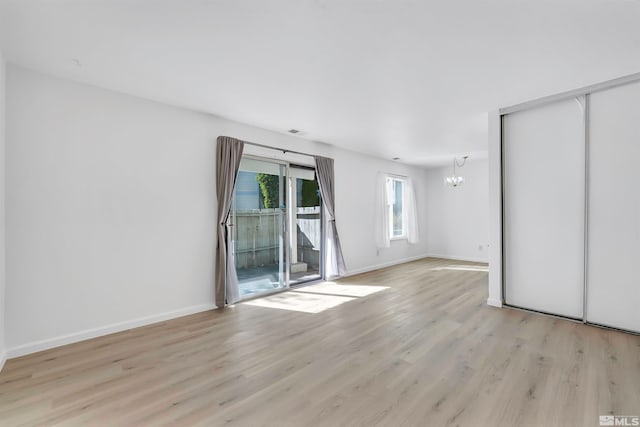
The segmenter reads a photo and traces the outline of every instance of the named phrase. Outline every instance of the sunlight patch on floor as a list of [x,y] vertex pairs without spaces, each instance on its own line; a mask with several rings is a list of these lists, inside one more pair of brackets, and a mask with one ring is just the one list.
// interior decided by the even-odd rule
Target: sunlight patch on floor
[[384,286],[360,285],[355,285],[339,284],[332,282],[324,282],[322,283],[316,284],[301,288],[296,289],[295,292],[306,293],[323,294],[343,296],[362,297],[367,296],[389,288]]
[[272,295],[243,302],[241,304],[249,305],[259,307],[280,309],[310,313],[318,313],[356,299],[374,294],[390,288],[385,286],[339,284],[334,282],[323,282]]
[[241,304],[259,307],[279,309],[303,312],[308,313],[318,313],[355,299],[352,297],[303,293],[296,291],[289,291],[273,295],[244,302]]

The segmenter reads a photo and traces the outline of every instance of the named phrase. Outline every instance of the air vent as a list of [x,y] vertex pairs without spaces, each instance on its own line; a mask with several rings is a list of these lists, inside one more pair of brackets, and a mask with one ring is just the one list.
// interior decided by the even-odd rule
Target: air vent
[[287,133],[296,134],[300,133],[300,130],[295,129],[291,129],[287,131],[289,132]]

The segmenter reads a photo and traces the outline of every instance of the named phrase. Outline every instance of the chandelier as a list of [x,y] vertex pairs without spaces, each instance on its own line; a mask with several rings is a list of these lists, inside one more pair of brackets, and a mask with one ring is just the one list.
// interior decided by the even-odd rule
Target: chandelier
[[468,157],[469,156],[464,156],[460,164],[455,156],[453,159],[453,171],[452,175],[445,178],[445,185],[455,188],[462,186],[464,182],[464,177],[456,175],[456,165],[459,169],[464,166]]

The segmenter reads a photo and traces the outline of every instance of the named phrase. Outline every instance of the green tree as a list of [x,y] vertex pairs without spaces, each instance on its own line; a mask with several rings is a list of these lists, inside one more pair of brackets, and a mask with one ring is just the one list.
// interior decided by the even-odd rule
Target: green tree
[[263,203],[265,208],[275,208],[279,207],[279,176],[273,175],[260,173],[256,175],[256,179],[259,185],[263,199]]
[[319,192],[318,185],[316,180],[299,180],[298,182],[302,181],[302,194],[301,207],[308,207],[319,206],[320,202]]

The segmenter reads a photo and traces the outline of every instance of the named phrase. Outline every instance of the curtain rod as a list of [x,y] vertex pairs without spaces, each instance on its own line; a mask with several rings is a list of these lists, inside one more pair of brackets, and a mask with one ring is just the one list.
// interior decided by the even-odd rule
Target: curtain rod
[[283,152],[285,154],[287,153],[291,153],[303,155],[311,157],[316,157],[313,155],[293,150],[277,148],[257,143],[252,142],[242,141],[246,144],[264,148]]
[[388,176],[398,178],[408,179],[410,177],[403,175],[401,175],[392,173],[384,172],[380,172]]

